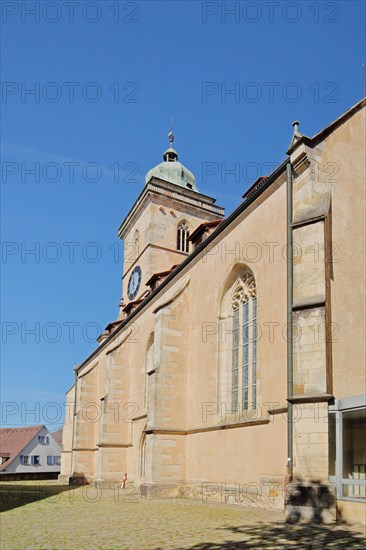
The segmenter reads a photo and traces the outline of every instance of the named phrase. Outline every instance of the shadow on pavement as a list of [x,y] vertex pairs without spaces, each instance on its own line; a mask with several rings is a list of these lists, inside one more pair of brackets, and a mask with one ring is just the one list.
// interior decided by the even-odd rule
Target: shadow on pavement
[[42,484],[42,482],[30,484],[14,484],[0,483],[0,513],[17,507],[23,506],[32,502],[42,500],[46,498],[52,497],[52,502],[57,502],[58,500],[65,491],[71,491],[76,487],[69,485],[50,485]]
[[[344,549],[365,550],[365,537],[360,533],[352,532],[343,525],[303,525],[299,524],[293,525],[289,525],[284,523],[270,524],[263,523],[250,526],[223,528],[229,533],[241,534],[240,538],[235,537],[236,540],[227,540],[221,543],[209,542],[203,542],[190,547],[190,550],[217,550],[221,549],[225,550],[242,548],[247,549],[280,549],[284,548],[305,549]],[[181,550],[178,547],[174,550]]]

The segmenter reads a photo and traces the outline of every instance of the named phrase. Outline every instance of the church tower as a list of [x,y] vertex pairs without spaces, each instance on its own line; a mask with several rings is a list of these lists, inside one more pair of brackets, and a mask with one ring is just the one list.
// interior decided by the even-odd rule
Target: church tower
[[173,147],[174,136],[170,131],[169,138],[169,148],[163,153],[163,161],[147,173],[143,190],[123,222],[119,228],[118,235],[124,242],[123,291],[119,319],[123,318],[126,314],[123,309],[144,298],[150,291],[148,284],[153,276],[168,272],[175,266],[181,263],[189,254],[192,246],[188,238],[202,223],[222,220],[225,210],[215,204],[215,199],[199,193],[194,175],[178,161],[178,153]]

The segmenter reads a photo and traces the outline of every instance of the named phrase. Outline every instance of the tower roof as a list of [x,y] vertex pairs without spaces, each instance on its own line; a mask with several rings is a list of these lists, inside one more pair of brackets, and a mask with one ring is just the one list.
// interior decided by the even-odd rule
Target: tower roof
[[145,179],[145,183],[148,183],[153,176],[187,189],[198,191],[195,178],[194,176],[182,163],[178,162],[178,152],[172,147],[174,139],[174,135],[171,131],[169,134],[169,147],[163,154],[163,162],[162,162],[147,172]]

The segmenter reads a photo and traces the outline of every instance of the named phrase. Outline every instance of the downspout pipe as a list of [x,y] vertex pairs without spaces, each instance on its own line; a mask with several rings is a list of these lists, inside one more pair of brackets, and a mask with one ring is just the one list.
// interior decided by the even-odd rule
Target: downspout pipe
[[[289,161],[286,166],[286,199],[287,221],[287,399],[291,398],[293,393],[293,321],[292,317],[293,297],[293,232],[292,228],[293,208],[293,174],[291,162]],[[288,400],[287,429],[287,474],[292,480],[293,468],[293,412],[292,405]]]
[[72,447],[71,452],[72,450],[71,459],[71,476],[75,475],[74,474],[74,453],[75,443],[76,423],[77,401],[77,386],[78,380],[77,365],[74,365],[75,380],[74,387],[74,396],[73,417],[72,442]]

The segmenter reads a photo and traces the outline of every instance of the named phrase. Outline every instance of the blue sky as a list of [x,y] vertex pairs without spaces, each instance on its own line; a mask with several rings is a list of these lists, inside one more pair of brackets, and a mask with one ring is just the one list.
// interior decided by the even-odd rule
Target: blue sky
[[105,2],[78,2],[73,6],[63,2],[2,2],[2,182],[2,373],[3,425],[46,423],[51,429],[60,426],[65,392],[73,383],[73,363],[80,363],[95,347],[95,335],[117,316],[121,292],[122,246],[116,237],[118,227],[142,189],[146,172],[161,161],[173,114],[175,142],[181,161],[195,174],[199,191],[215,197],[230,213],[249,184],[283,159],[292,134],[292,120],[300,119],[300,131],[311,136],[362,98],[362,69],[365,46],[365,6],[363,2],[155,2]]

